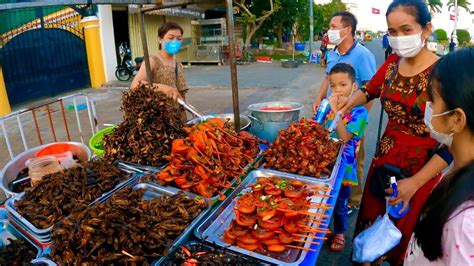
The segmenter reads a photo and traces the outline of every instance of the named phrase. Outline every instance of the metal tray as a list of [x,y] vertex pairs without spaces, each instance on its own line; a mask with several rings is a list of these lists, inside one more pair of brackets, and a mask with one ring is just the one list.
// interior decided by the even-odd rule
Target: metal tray
[[[133,185],[133,189],[144,189],[143,200],[150,200],[162,196],[171,196],[176,194],[181,191],[175,188],[169,187],[164,187],[159,185],[148,183],[137,183]],[[192,237],[194,228],[204,217],[210,210],[212,206],[208,199],[204,199],[208,205],[206,209],[203,210],[173,242],[170,248],[170,250],[177,246],[181,246],[184,242],[188,241]],[[45,257],[37,261],[45,263],[49,265],[57,265],[49,257]],[[198,197],[200,196],[187,192],[183,192],[187,195],[192,198]],[[107,198],[100,201],[103,203],[114,195],[113,194]],[[43,253],[43,257],[49,254],[49,250]],[[114,194],[119,191],[118,189]]]
[[179,251],[180,247],[184,246],[184,247],[188,248],[191,252],[196,251],[203,251],[207,252],[213,249],[217,249],[228,256],[235,259],[240,257],[239,265],[271,265],[247,256],[242,256],[242,255],[225,248],[219,247],[213,246],[215,245],[208,244],[202,241],[191,241],[176,247],[170,251],[166,257],[162,257],[159,261],[153,262],[152,266],[157,266],[161,265],[166,266],[182,265],[177,263],[178,258],[176,256]]
[[[262,159],[262,155],[263,151],[261,149],[260,151],[253,161],[248,164],[244,167],[243,173],[239,176],[232,179],[230,183],[231,183],[231,187],[229,188],[225,188],[220,192],[224,195],[228,193],[230,191],[232,191],[232,186],[234,186],[239,178],[242,179],[248,174],[248,171],[255,167],[254,166]],[[219,197],[222,195],[218,194],[214,196],[210,198],[210,199],[212,203],[219,202]],[[163,186],[159,184],[159,183],[151,181],[144,181],[142,182],[153,184],[160,186]],[[177,188],[174,186],[164,186],[167,187],[174,188],[180,190],[182,189]]]
[[[234,210],[236,203],[235,199],[239,197],[243,193],[250,191],[249,185],[255,183],[258,177],[270,177],[275,176],[288,179],[294,179],[302,181],[311,186],[331,187],[327,182],[322,182],[314,178],[308,177],[297,176],[289,174],[265,169],[253,170],[227,199],[223,201],[221,205],[217,208],[196,228],[195,233],[197,237],[208,242],[213,243],[219,246],[228,248],[239,253],[244,254],[263,261],[279,265],[297,265],[303,261],[308,251],[296,249],[289,249],[285,252],[279,254],[275,253],[268,253],[262,254],[250,251],[234,246],[229,245],[221,239],[225,229],[229,227],[231,220],[235,219]],[[323,203],[327,203],[327,198],[312,196],[310,202]],[[304,244],[292,244],[303,246],[307,249],[312,245],[308,242]],[[310,209],[309,212],[322,213],[324,212],[318,209]],[[322,244],[320,240],[313,240],[318,241]]]
[[[50,233],[53,227],[54,226],[44,229],[40,229],[35,226],[25,218],[20,215],[17,211],[14,203],[19,200],[23,199],[25,192],[22,192],[16,196],[11,198],[6,201],[5,206],[8,214],[17,221],[19,226],[32,233],[32,235],[42,239],[49,237],[50,240]],[[139,177],[135,174],[121,182],[113,189],[111,191],[103,193],[100,197],[90,203],[92,205],[104,198],[112,194],[112,192],[117,191],[128,185],[136,180]]]
[[[344,145],[341,145],[341,146],[339,150],[338,155],[334,164],[331,170],[331,174],[330,175],[326,174],[324,174],[319,177],[309,176],[305,176],[289,173],[274,169],[263,166],[259,167],[262,169],[267,169],[276,171],[280,173],[290,174],[291,175],[296,177],[309,178],[325,182],[329,182],[336,178],[341,164],[342,157]],[[264,156],[261,163],[265,163],[265,157]],[[339,141],[337,140],[336,140],[334,141]]]
[[0,241],[1,241],[0,245],[0,249],[3,249],[3,246],[7,243],[8,239],[8,238],[13,239],[24,239],[33,247],[38,251],[37,254],[36,258],[37,258],[41,257],[43,253],[43,249],[42,248],[27,237],[19,230],[12,225],[7,219],[7,214],[5,209],[4,208],[0,208]]
[[169,163],[164,164],[164,165],[159,167],[149,166],[142,165],[124,161],[118,160],[117,163],[119,168],[125,171],[131,171],[135,173],[147,174],[151,174],[156,173],[161,171],[168,166]]

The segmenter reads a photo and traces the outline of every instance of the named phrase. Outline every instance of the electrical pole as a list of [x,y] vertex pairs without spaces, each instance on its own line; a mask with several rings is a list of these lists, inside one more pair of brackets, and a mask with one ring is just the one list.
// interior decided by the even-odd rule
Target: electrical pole
[[309,49],[310,56],[311,58],[312,49],[312,45],[314,38],[314,28],[313,11],[313,1],[315,0],[309,0],[309,12],[310,28],[310,32]]

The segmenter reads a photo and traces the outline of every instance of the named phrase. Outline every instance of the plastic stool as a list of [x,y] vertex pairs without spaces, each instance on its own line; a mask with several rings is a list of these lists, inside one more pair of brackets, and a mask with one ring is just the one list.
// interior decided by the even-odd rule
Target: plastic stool
[[318,52],[312,52],[309,59],[309,63],[312,63],[319,64],[320,60],[320,56]]

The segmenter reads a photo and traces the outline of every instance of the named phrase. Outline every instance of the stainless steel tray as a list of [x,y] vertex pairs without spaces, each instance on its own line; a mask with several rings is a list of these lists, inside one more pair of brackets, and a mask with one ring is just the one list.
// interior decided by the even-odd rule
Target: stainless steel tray
[[124,161],[118,160],[117,163],[119,168],[125,171],[131,171],[135,173],[147,174],[151,174],[156,173],[161,171],[168,166],[168,163],[164,164],[164,165],[159,167],[149,166],[142,165]]
[[0,208],[0,248],[0,249],[4,248],[2,247],[7,244],[9,238],[14,240],[17,239],[24,239],[33,247],[37,250],[37,254],[36,258],[37,258],[41,257],[43,253],[43,249],[42,248],[27,237],[19,230],[12,225],[7,219],[7,214],[5,209],[4,208]]
[[[230,183],[231,183],[231,187],[229,188],[225,188],[220,192],[224,195],[230,191],[231,191],[233,186],[237,184],[236,183],[239,178],[242,179],[247,175],[249,170],[250,170],[262,159],[262,155],[263,151],[260,151],[259,153],[254,160],[245,166],[242,175],[233,178]],[[211,202],[218,202],[221,195],[219,194],[218,194],[210,198]],[[144,183],[148,183],[160,186],[162,186],[156,182],[150,181],[143,181]],[[170,185],[164,187],[174,188],[179,190],[181,189],[174,187],[176,186],[168,186]]]
[[[15,202],[24,198],[25,192],[22,192],[16,196],[11,198],[6,201],[5,205],[8,215],[12,218],[17,222],[18,226],[20,226],[33,235],[33,236],[43,240],[42,243],[47,243],[47,240],[50,240],[50,233],[53,227],[53,226],[43,229],[38,228],[25,218],[20,215],[17,211],[15,206]],[[123,188],[137,180],[138,176],[136,174],[118,184],[115,188],[110,191],[104,193],[98,198],[89,204],[92,205],[99,201],[103,198],[110,196],[114,192],[119,190]]]
[[[250,191],[249,185],[255,183],[258,177],[270,177],[275,176],[290,179],[294,179],[302,181],[310,186],[331,187],[327,182],[322,182],[314,178],[308,177],[297,176],[290,174],[265,169],[253,170],[227,199],[223,201],[221,205],[217,208],[196,228],[195,233],[197,237],[208,242],[212,243],[255,258],[260,260],[279,265],[297,265],[303,261],[308,251],[296,249],[289,249],[281,254],[271,253],[262,254],[246,250],[235,246],[231,246],[223,241],[222,237],[225,229],[229,227],[231,220],[235,219],[234,210],[236,203],[235,199],[244,193]],[[316,196],[311,196],[311,202],[320,203],[326,203],[328,198]],[[308,249],[312,244],[308,242],[304,244],[292,244],[301,246]],[[310,209],[309,212],[320,213],[324,212],[319,209]],[[324,194],[330,195],[330,192]],[[307,238],[308,240],[313,238]]]
[[172,266],[179,265],[176,261],[177,257],[176,256],[180,249],[180,247],[186,247],[191,251],[194,247],[196,250],[208,252],[213,249],[217,249],[226,255],[234,259],[240,256],[241,260],[241,264],[237,265],[252,265],[265,266],[270,264],[264,263],[255,259],[256,258],[251,258],[247,256],[243,256],[240,254],[230,250],[200,241],[189,241],[184,244],[177,246],[171,250],[170,250],[169,254],[158,261],[157,262],[153,262],[152,266],[157,266],[161,265],[166,266]]
[[[319,176],[321,177],[305,176],[299,175],[285,172],[265,167],[265,165],[264,165],[259,168],[263,169],[267,169],[277,171],[281,173],[289,174],[298,177],[307,178],[311,178],[317,180],[325,182],[330,182],[337,177],[337,176],[341,163],[344,144],[342,144],[339,150],[338,155],[334,164],[334,165],[331,170],[331,174],[326,174]],[[264,164],[265,160],[265,157],[263,157],[262,161]]]
[[[162,196],[171,196],[177,194],[181,190],[171,187],[164,187],[159,185],[148,183],[138,183],[133,185],[133,189],[144,189],[143,198],[145,200],[150,200]],[[204,199],[208,205],[189,225],[173,242],[169,250],[170,250],[176,246],[179,246],[183,243],[189,240],[192,236],[194,228],[204,217],[211,209],[211,204],[208,199]],[[50,258],[46,257],[37,262],[44,262],[49,264],[47,265],[57,265]],[[191,198],[200,197],[192,193],[183,192]],[[103,203],[114,195],[113,194],[107,198],[100,201]],[[43,253],[44,256],[49,254],[49,250]],[[118,192],[121,190],[117,190],[114,194]]]

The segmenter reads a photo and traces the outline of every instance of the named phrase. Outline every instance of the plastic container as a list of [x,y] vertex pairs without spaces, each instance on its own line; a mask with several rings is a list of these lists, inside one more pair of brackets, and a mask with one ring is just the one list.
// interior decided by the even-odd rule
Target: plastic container
[[105,135],[111,132],[117,126],[111,126],[113,127],[108,127],[103,129],[99,131],[95,134],[89,139],[89,147],[97,156],[101,156],[103,154],[104,150],[103,151],[102,141]]
[[29,175],[31,179],[32,186],[35,186],[42,178],[45,175],[58,172],[62,170],[62,168],[57,158],[52,155],[48,155],[50,156],[45,156],[27,161],[26,165],[29,169]]
[[36,153],[36,156],[37,158],[49,155],[63,154],[69,151],[70,152],[72,152],[73,148],[72,145],[71,145],[67,143],[54,143],[40,150]]
[[[403,200],[402,202],[396,205],[392,206],[388,206],[388,212],[391,217],[398,219],[403,217],[408,213],[409,205],[408,203],[406,209],[402,212],[400,214],[400,212],[404,205],[404,204]],[[393,190],[393,193],[389,196],[392,197],[398,197],[398,195],[397,184],[396,179],[393,175],[391,178],[391,186]]]

